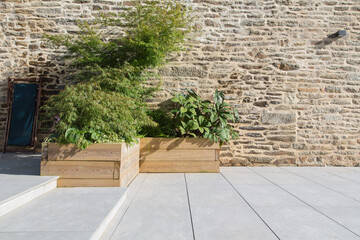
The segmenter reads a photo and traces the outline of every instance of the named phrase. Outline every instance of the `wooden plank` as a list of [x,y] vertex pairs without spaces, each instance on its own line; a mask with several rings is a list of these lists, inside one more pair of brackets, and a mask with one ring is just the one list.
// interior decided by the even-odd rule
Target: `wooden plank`
[[83,178],[106,178],[113,179],[114,175],[114,162],[101,162],[87,161],[89,162],[81,161],[41,161],[41,175],[48,176],[60,176],[60,178],[72,178],[76,179]]
[[120,177],[120,163],[119,161],[115,161],[114,164],[114,170],[113,179],[119,179]]
[[139,162],[134,162],[133,165],[126,169],[121,171],[120,176],[120,187],[127,187],[139,173]]
[[212,162],[206,161],[140,161],[140,172],[143,173],[196,173],[207,172],[218,173],[220,170],[219,165],[219,161],[210,161]]
[[90,145],[87,149],[82,150],[73,145],[62,145],[55,143],[49,143],[48,150],[48,160],[51,161],[55,160],[78,161],[121,161],[121,144],[115,144],[99,143]]
[[209,140],[210,139],[200,138],[141,138],[140,141],[140,151],[145,150],[149,150],[160,149],[164,150],[181,149],[220,149],[219,143],[215,143]]
[[134,152],[130,155],[128,155],[122,158],[120,168],[121,171],[128,168],[129,167],[130,167],[135,163],[139,164],[139,152]]
[[194,161],[215,161],[216,157],[215,150],[183,150],[174,149],[170,150],[156,150],[144,151],[144,150],[140,152],[140,160],[153,161],[174,161],[179,160],[179,161],[183,160]]
[[118,187],[121,185],[120,184],[119,180],[109,179],[75,179],[69,178],[61,179],[62,178],[58,179],[58,187]]
[[56,175],[60,176],[58,183],[58,187],[113,187],[126,186],[136,177],[139,172],[139,154],[140,144],[131,145],[121,144],[94,144],[90,146],[85,150],[81,150],[72,145],[62,145],[51,143],[43,145],[43,160],[41,163],[41,175]]
[[121,155],[121,159],[125,159],[127,156],[132,155],[137,153],[138,155],[140,151],[140,143],[132,145],[126,144],[122,144]]

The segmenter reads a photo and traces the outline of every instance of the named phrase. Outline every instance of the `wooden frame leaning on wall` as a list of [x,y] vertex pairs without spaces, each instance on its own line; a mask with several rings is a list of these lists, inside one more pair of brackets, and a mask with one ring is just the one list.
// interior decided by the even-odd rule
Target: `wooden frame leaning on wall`
[[6,125],[4,139],[3,153],[5,153],[8,145],[8,140],[10,129],[11,120],[12,112],[12,103],[14,95],[14,90],[15,84],[21,84],[19,83],[28,84],[37,84],[36,101],[34,116],[32,128],[31,141],[30,147],[31,145],[33,149],[34,154],[36,151],[37,138],[37,134],[38,118],[40,105],[42,88],[42,79],[38,77],[35,78],[20,79],[18,78],[8,78],[8,87],[6,105],[7,110]]

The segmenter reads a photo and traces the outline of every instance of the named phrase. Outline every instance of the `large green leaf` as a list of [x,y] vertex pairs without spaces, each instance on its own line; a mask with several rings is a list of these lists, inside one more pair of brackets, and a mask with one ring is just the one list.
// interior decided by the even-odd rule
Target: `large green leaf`
[[181,102],[180,101],[177,97],[173,97],[172,99],[171,97],[171,101],[175,103]]
[[203,123],[205,119],[203,115],[202,117],[201,114],[198,118],[198,121],[201,126],[202,124]]
[[216,113],[212,112],[211,112],[210,116],[210,120],[213,124],[216,120],[217,122],[217,117]]

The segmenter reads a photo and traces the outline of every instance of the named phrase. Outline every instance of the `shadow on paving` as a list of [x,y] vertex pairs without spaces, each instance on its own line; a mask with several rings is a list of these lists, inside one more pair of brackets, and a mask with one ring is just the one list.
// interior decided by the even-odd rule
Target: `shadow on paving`
[[7,153],[5,154],[1,154],[0,157],[0,174],[26,175],[40,175],[40,169],[41,155],[39,154],[26,153],[22,154]]

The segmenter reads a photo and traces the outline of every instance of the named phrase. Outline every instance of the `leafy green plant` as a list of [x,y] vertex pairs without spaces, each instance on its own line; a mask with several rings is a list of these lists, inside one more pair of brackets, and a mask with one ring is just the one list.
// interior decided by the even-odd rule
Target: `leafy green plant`
[[154,126],[143,126],[141,130],[140,129],[140,134],[146,137],[172,137],[176,136],[176,128],[172,113],[166,112],[160,109],[152,109],[147,112],[147,115],[158,125]]
[[184,44],[188,38],[189,34],[193,29],[191,22],[192,18],[189,13],[189,9],[181,1],[161,0],[141,1],[135,0],[131,7],[122,12],[114,12],[105,14],[93,21],[89,21],[77,22],[81,32],[74,36],[69,34],[45,35],[51,44],[58,47],[63,46],[68,50],[67,58],[71,59],[72,63],[78,67],[84,67],[97,65],[101,67],[120,68],[126,64],[142,69],[159,66],[165,63],[165,59],[170,53],[179,51],[184,49]]
[[192,29],[187,7],[179,1],[133,1],[133,6],[120,13],[112,13],[104,15],[93,21],[78,22],[79,32],[75,34],[65,34],[45,35],[46,40],[53,46],[65,48],[67,52],[66,57],[76,70],[72,75],[74,85],[66,87],[60,94],[51,97],[43,108],[45,119],[55,119],[55,132],[49,140],[61,143],[72,143],[81,148],[85,148],[90,144],[96,142],[119,142],[124,141],[129,143],[136,142],[139,130],[145,127],[155,127],[156,123],[146,114],[148,108],[144,101],[152,96],[159,86],[149,87],[148,80],[156,76],[151,69],[158,67],[165,63],[167,55],[183,49],[183,45]]
[[85,83],[86,84],[79,84],[67,87],[55,97],[51,98],[43,108],[48,118],[56,116],[55,131],[56,141],[60,143],[74,143],[80,148],[84,148],[88,146],[90,142],[126,142],[131,143],[136,141],[138,131],[142,126],[147,125],[154,126],[155,124],[146,114],[146,106],[141,102],[116,92],[108,92],[102,91],[98,85]]
[[178,105],[172,112],[174,115],[175,124],[177,127],[178,136],[202,137],[207,138],[215,142],[220,142],[221,146],[224,142],[228,142],[231,138],[236,139],[240,136],[229,123],[228,121],[236,122],[239,121],[239,114],[235,109],[231,109],[230,105],[224,101],[224,93],[216,90],[214,94],[214,102],[203,100],[192,90],[188,90],[188,94],[176,94],[171,100]]

